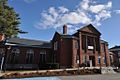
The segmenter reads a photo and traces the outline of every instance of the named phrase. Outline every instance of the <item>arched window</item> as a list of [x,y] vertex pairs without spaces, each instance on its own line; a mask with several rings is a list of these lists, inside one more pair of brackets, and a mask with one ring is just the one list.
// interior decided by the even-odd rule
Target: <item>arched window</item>
[[10,63],[13,64],[17,64],[18,62],[20,50],[17,48],[13,48],[10,54]]
[[30,50],[27,50],[26,59],[26,63],[28,64],[32,64],[33,62],[34,55],[34,51],[32,49],[28,49]]

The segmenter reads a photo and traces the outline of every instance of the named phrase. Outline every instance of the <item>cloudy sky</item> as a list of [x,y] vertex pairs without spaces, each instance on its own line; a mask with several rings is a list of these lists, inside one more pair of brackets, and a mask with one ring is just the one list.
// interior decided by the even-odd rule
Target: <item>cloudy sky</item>
[[15,11],[19,13],[20,14],[21,22],[20,26],[22,30],[29,32],[27,33],[29,34],[24,34],[18,35],[22,38],[35,39],[40,40],[44,40],[48,41],[52,39],[53,36],[55,31],[62,33],[62,26],[65,24],[69,25],[68,26],[68,33],[71,34],[75,32],[78,29],[82,27],[91,23],[102,33],[101,39],[105,40],[109,42],[109,47],[115,46],[116,45],[120,45],[120,35],[119,37],[120,31],[120,4],[119,6],[120,1],[118,0],[9,0],[9,5],[15,8]]

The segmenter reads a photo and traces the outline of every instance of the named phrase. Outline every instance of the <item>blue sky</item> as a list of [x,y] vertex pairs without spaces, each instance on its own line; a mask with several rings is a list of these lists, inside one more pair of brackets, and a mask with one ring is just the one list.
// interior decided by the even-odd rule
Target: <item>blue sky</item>
[[90,23],[92,23],[102,34],[101,39],[108,41],[110,47],[117,45],[120,45],[120,36],[119,38],[120,30],[120,4],[119,6],[120,1],[118,0],[9,0],[9,5],[13,7],[14,7],[15,11],[20,14],[21,21],[20,28],[23,30],[28,32],[28,34],[20,34],[19,36],[22,38],[34,39],[39,40],[43,40],[47,41],[51,40],[53,36],[55,31],[62,33],[62,26],[65,24],[69,25],[68,26],[68,33],[71,34],[73,33],[78,29]]

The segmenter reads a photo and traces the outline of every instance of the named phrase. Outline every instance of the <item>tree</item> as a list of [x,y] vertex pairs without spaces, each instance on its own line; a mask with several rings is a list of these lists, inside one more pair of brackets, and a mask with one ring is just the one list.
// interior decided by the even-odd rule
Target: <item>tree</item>
[[20,21],[19,14],[14,11],[14,8],[10,7],[8,4],[8,0],[0,0],[0,33],[4,34],[6,38],[17,37],[18,33],[25,33],[27,32],[23,32],[22,29],[21,31],[19,27]]

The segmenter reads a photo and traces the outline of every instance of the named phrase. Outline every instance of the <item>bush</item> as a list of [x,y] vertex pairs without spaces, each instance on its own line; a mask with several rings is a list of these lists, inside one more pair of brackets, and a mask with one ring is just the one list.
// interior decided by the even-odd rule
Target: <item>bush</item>
[[57,63],[47,63],[46,66],[47,69],[59,69],[59,64]]

